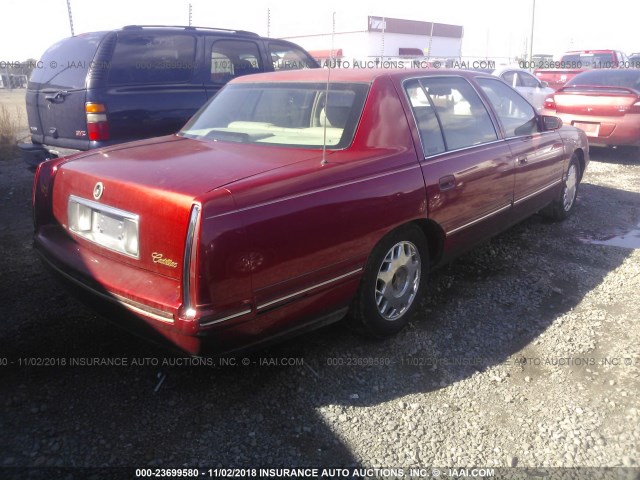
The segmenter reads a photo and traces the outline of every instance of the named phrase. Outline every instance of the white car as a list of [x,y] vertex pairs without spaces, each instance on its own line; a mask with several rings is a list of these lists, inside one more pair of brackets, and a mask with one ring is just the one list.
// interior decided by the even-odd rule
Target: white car
[[532,104],[535,108],[539,110],[543,108],[545,98],[554,93],[554,90],[548,86],[546,82],[538,80],[535,76],[525,70],[516,68],[504,68],[493,71],[492,74],[499,77],[514,88]]

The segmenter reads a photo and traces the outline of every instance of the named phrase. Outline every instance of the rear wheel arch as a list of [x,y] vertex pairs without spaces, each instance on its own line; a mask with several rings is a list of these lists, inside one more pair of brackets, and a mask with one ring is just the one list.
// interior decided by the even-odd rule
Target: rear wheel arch
[[[399,332],[420,308],[425,292],[431,265],[437,262],[442,255],[444,240],[444,233],[438,224],[429,219],[418,219],[399,225],[388,232],[375,244],[368,256],[358,292],[352,303],[349,316],[349,323],[355,330],[368,336],[380,338]],[[414,258],[418,276],[413,276],[409,263],[393,271],[391,266],[396,262],[388,260],[397,249],[404,249],[404,254],[399,257]],[[399,312],[390,309],[399,315],[388,315],[384,305],[388,302],[392,307],[398,299],[406,309]],[[415,279],[413,285],[414,290],[412,295],[407,289],[399,288],[411,278]],[[383,278],[388,274],[392,274],[391,280]],[[386,265],[390,266],[386,272],[382,273]],[[387,286],[395,291],[387,292]],[[410,294],[405,298],[405,292]]]

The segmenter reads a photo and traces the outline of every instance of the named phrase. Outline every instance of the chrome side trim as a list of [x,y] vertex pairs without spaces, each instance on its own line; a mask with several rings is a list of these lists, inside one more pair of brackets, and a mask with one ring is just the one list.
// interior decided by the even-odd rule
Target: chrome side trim
[[185,246],[183,262],[182,284],[183,309],[185,317],[190,318],[194,318],[196,313],[191,301],[191,294],[190,273],[192,260],[193,242],[200,212],[200,205],[194,204],[191,211],[185,243]]
[[209,321],[202,323],[200,323],[200,327],[205,327],[209,326],[229,320],[245,315],[251,313],[252,309],[248,308],[247,309],[227,316],[225,317]]
[[451,235],[459,231],[469,227],[484,220],[493,216],[509,208],[513,205],[510,203],[504,206],[470,222],[466,224],[446,232],[447,236]]
[[530,198],[543,192],[561,183],[561,180],[557,180],[552,183],[536,191],[518,199],[518,200],[514,201],[514,205],[515,205]]
[[165,323],[174,323],[173,315],[171,313],[147,306],[135,301],[111,292],[108,294],[101,292],[84,283],[71,275],[65,272],[39,252],[43,260],[53,269],[59,274],[68,280],[101,298],[111,302],[116,303],[132,311]]
[[362,267],[347,273],[323,282],[317,284],[304,289],[293,293],[259,305],[257,307],[257,311],[262,310],[270,306],[287,300],[292,298],[303,294],[315,289],[325,286],[343,279],[361,272],[363,269]]

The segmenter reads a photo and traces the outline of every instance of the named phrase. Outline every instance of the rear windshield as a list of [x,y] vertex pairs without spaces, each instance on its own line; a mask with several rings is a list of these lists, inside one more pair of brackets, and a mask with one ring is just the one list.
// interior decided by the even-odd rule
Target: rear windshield
[[328,84],[318,83],[278,83],[246,84],[230,84],[219,92],[214,99],[192,118],[180,133],[184,137],[233,142],[276,145],[300,148],[319,148],[325,145],[329,148],[338,149],[347,147],[351,142],[362,111],[368,88],[367,84],[339,83]]
[[571,54],[562,56],[562,61],[565,65],[570,64],[567,68],[581,68],[585,69],[596,68],[611,68],[615,60],[615,55],[612,52],[608,53],[599,53],[595,54],[591,53]]
[[566,83],[566,87],[587,85],[594,86],[605,86],[631,88],[640,91],[640,70],[610,70],[602,69],[582,73],[576,76]]
[[80,35],[62,40],[52,46],[45,52],[37,66],[32,73],[29,88],[50,87],[70,89],[80,89],[85,87],[87,73],[95,56],[98,47],[106,33],[101,32]]

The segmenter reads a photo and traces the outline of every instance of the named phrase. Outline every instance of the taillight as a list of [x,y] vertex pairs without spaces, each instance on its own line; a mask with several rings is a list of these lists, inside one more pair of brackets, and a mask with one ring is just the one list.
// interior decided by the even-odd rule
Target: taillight
[[555,110],[556,108],[555,100],[553,95],[548,97],[544,100],[544,108],[547,109]]
[[109,130],[107,114],[105,105],[100,103],[86,103],[85,107],[88,135],[90,141],[103,141],[109,139]]
[[196,314],[196,302],[195,293],[196,287],[195,283],[196,275],[197,248],[198,244],[197,234],[197,230],[201,207],[195,203],[192,208],[189,220],[185,245],[182,276],[183,312],[184,317],[188,319],[193,319]]

